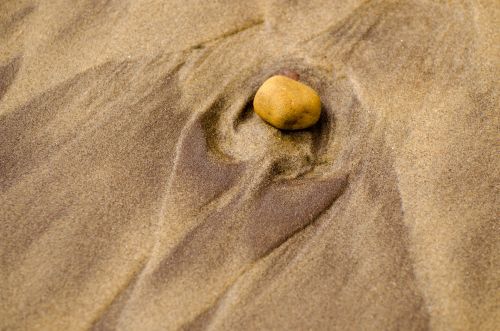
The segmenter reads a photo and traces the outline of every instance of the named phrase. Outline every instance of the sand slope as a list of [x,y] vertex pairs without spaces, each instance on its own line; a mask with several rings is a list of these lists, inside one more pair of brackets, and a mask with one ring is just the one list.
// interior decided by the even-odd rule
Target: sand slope
[[[499,3],[494,1],[459,2],[409,1],[213,1],[132,1],[110,0],[54,1],[7,1],[0,3],[0,329],[5,330],[421,330],[494,330],[500,323],[500,232],[498,220],[499,148]],[[261,121],[250,108],[253,95],[264,79],[283,69],[294,70],[320,93],[324,106],[321,122],[311,130],[290,133],[277,131]]]

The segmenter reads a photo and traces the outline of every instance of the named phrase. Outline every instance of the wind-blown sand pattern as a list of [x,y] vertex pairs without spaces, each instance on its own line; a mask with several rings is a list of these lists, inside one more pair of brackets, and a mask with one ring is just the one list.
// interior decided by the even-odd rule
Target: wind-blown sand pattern
[[[499,136],[499,86],[500,4],[496,1],[206,1],[124,1],[120,0],[34,1],[7,0],[0,3],[0,330],[493,330],[500,325]],[[283,70],[293,70],[320,94],[323,104],[321,121],[309,131],[281,132],[264,123],[252,110],[253,95],[265,79]]]

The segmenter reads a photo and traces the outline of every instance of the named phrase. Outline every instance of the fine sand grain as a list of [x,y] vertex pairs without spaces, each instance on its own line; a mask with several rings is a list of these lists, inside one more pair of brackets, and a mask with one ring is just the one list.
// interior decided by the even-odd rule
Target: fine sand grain
[[[0,330],[498,330],[500,315],[499,135],[500,5],[498,1],[346,1],[308,0],[282,1],[114,0],[46,1],[0,0]],[[264,123],[252,110],[252,97],[264,79],[282,71],[294,71],[322,97],[322,119],[310,130],[283,133]]]

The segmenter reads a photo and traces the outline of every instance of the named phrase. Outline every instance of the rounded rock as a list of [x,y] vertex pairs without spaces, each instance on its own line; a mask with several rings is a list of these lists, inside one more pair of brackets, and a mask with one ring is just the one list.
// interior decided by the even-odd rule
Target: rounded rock
[[319,95],[310,87],[293,79],[280,75],[276,75],[266,80],[258,90],[253,101],[254,111],[265,121],[278,129],[289,130],[295,130],[304,129],[312,126],[319,120],[321,112],[321,101]]

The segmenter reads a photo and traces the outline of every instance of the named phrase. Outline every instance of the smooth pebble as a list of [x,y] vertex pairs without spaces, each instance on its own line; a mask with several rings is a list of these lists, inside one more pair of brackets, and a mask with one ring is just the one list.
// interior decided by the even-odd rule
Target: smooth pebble
[[319,120],[321,112],[321,101],[319,95],[310,87],[300,82],[282,75],[276,75],[266,80],[258,90],[253,101],[254,111],[265,121],[278,129],[289,130],[295,130],[304,129],[312,126]]

